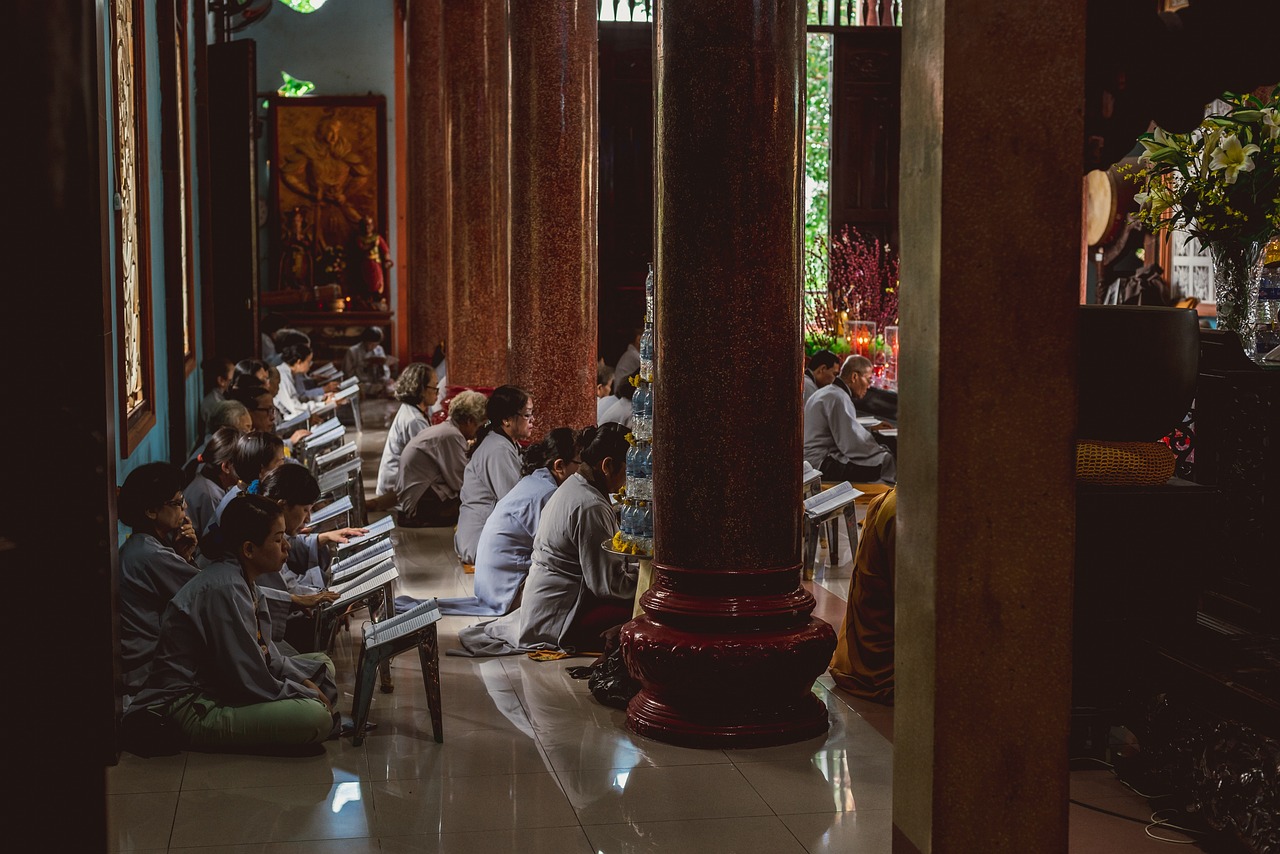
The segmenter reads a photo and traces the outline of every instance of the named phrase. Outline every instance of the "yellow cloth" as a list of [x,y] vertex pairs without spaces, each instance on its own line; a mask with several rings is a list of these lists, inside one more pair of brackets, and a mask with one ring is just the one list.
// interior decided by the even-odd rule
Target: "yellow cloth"
[[839,632],[837,645],[830,667],[831,674],[840,687],[860,697],[892,704],[894,688],[894,568],[896,533],[896,488],[875,497],[869,506],[855,556],[845,618]]

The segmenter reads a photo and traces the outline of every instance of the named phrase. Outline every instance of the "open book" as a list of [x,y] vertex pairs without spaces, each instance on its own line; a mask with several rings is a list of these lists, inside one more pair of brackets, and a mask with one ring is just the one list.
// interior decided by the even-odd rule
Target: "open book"
[[855,488],[849,482],[845,481],[804,501],[804,513],[811,518],[817,518],[850,505],[862,492]]
[[334,398],[333,398],[335,402],[348,400],[358,395],[360,390],[358,384],[343,389],[335,393]]
[[396,616],[377,623],[367,624],[363,629],[365,648],[369,649],[412,634],[440,620],[441,616],[436,598],[431,598]]
[[313,526],[324,523],[342,514],[351,512],[354,508],[350,496],[344,496],[344,497],[327,505],[313,514],[308,525]]
[[345,438],[345,431],[341,428],[321,434],[314,434],[307,437],[305,447],[308,453],[313,455],[326,452],[322,450],[334,445],[340,445]]
[[287,420],[276,425],[275,429],[275,433],[284,438],[290,437],[294,431],[306,428],[309,418],[309,414],[305,411]]
[[354,375],[343,380],[339,385],[339,390],[346,390],[350,388],[358,386],[359,378]]
[[343,583],[355,577],[380,562],[394,557],[394,544],[388,539],[361,552],[356,553],[349,558],[336,563],[331,567],[332,583]]
[[330,611],[344,609],[367,595],[398,579],[398,572],[392,559],[388,559],[343,584],[332,586],[331,590],[339,594],[339,598],[328,604],[327,607]]
[[322,472],[317,479],[318,485],[322,495],[327,494],[341,488],[361,469],[362,463],[361,459],[353,459]]
[[317,457],[315,461],[318,469],[324,470],[332,466],[337,463],[344,463],[353,458],[357,453],[357,446],[351,441],[336,449]]
[[334,379],[340,375],[340,371],[330,362],[322,365],[309,372],[309,376],[313,379],[326,382]]

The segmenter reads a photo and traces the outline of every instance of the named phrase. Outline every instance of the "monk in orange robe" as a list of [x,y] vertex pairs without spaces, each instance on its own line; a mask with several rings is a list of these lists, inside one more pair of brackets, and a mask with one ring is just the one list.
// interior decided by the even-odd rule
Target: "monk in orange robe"
[[894,689],[894,576],[896,512],[896,488],[874,498],[869,506],[855,557],[845,619],[841,627],[830,671],[838,686],[859,697],[892,705]]

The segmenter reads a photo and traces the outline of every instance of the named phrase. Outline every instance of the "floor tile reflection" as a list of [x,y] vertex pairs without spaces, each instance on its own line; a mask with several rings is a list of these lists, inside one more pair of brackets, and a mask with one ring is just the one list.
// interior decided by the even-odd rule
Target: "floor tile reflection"
[[582,825],[769,815],[770,809],[738,770],[730,764],[690,766],[623,768],[559,772],[559,776]]
[[481,828],[496,830],[524,828],[573,826],[577,824],[573,810],[553,775],[546,773],[396,780],[373,784],[377,834],[385,836],[395,836],[466,831]]
[[568,827],[542,828],[523,828],[518,830],[465,832],[411,837],[382,837],[381,851],[386,854],[479,854],[591,854],[595,851],[581,827],[575,826]]
[[368,783],[344,782],[331,785],[301,785],[184,791],[180,796],[171,844],[174,848],[204,845],[361,837],[370,835],[372,820],[371,790]]
[[804,849],[784,823],[775,816],[741,818],[663,821],[590,826],[585,828],[593,850],[599,854],[640,854],[644,852],[667,854],[706,854],[711,851],[720,854],[804,854]]

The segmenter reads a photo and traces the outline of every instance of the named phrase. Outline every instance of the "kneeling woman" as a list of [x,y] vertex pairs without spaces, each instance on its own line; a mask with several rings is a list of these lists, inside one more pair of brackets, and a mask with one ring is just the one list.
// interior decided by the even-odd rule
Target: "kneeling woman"
[[565,479],[543,509],[533,546],[531,567],[520,607],[503,618],[459,631],[459,639],[465,652],[475,655],[505,655],[537,649],[558,648],[569,652],[600,647],[599,633],[630,618],[637,579],[619,558],[602,550],[601,545],[618,530],[609,497],[625,484],[625,461],[629,446],[622,425],[612,423],[581,431],[581,469]]
[[338,694],[328,658],[288,657],[271,641],[271,624],[266,602],[256,584],[260,576],[278,570],[285,560],[287,548],[284,514],[278,505],[262,497],[247,495],[234,499],[224,511],[220,525],[235,557],[212,564],[178,592],[164,613],[155,660],[143,691],[134,700],[130,709],[161,708],[179,725],[189,748],[213,750],[246,750],[318,744],[337,731],[339,718],[333,710]]
[[581,462],[574,433],[570,428],[562,427],[553,430],[540,442],[529,447],[526,452],[522,478],[515,487],[498,501],[485,524],[478,543],[475,565],[474,597],[439,600],[440,612],[446,615],[499,616],[509,611],[528,575],[531,562],[534,539],[543,509],[560,484],[577,471]]

